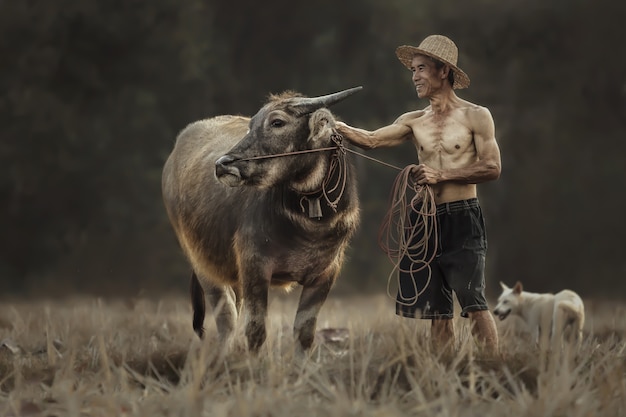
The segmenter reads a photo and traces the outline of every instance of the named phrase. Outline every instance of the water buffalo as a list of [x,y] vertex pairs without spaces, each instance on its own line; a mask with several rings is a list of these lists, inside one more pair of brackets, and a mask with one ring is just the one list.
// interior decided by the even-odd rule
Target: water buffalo
[[202,339],[205,310],[205,290],[214,312],[219,338],[228,347],[243,302],[246,313],[245,332],[249,350],[257,352],[266,339],[265,321],[270,286],[288,287],[297,283],[302,289],[294,325],[297,353],[303,353],[312,346],[318,313],[338,275],[344,259],[344,251],[359,222],[359,206],[354,173],[337,143],[338,137],[334,129],[334,117],[327,108],[361,89],[358,87],[321,97],[309,98],[290,92],[274,96],[251,118],[226,115],[198,121],[187,126],[178,136],[174,149],[165,164],[162,177],[162,191],[167,212],[181,246],[192,267],[191,288],[194,330]]

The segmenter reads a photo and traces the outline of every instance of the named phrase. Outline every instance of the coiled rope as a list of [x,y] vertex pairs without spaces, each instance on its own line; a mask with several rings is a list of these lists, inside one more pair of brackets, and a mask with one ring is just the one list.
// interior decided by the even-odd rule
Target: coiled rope
[[[346,149],[342,142],[343,137],[336,133],[334,133],[329,137],[336,146],[329,148],[323,148],[329,150],[333,150],[327,173],[322,183],[320,190],[316,190],[308,193],[300,192],[304,197],[321,193],[328,206],[336,213],[338,204],[344,194],[347,180],[347,166]],[[331,200],[329,195],[339,190],[334,200]],[[335,177],[335,184],[331,185],[331,180]],[[302,200],[300,201],[301,207],[304,208]]]
[[[390,206],[378,231],[378,244],[387,255],[394,266],[388,277],[387,284],[387,293],[390,298],[396,298],[397,303],[404,305],[412,305],[429,285],[432,273],[430,265],[435,256],[438,243],[436,205],[433,191],[429,185],[420,185],[414,182],[410,175],[413,165],[409,165],[400,172],[394,181],[390,197]],[[407,296],[402,293],[402,288],[398,285],[397,299],[391,292],[391,282],[396,271],[409,274],[412,279],[413,295]],[[427,278],[421,290],[418,289],[418,282],[415,274],[424,269],[428,270]],[[401,268],[401,260],[406,257],[410,262],[409,270]]]

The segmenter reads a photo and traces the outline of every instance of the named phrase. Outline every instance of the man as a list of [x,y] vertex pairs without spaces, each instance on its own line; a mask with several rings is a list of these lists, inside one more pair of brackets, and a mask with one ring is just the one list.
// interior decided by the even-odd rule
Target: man
[[[396,313],[404,317],[432,319],[431,331],[433,344],[436,349],[454,349],[453,306],[453,290],[462,308],[461,316],[470,318],[473,335],[489,355],[498,352],[498,338],[495,322],[488,309],[484,293],[484,272],[486,248],[486,237],[483,217],[477,198],[476,184],[497,179],[501,169],[500,151],[495,138],[494,122],[488,109],[460,99],[453,90],[469,87],[469,77],[457,66],[458,50],[453,41],[442,35],[433,35],[426,38],[418,47],[400,46],[396,51],[397,58],[413,73],[412,78],[418,97],[428,99],[431,104],[426,108],[401,115],[394,123],[374,131],[367,131],[338,122],[338,132],[352,143],[366,149],[394,146],[410,140],[416,147],[419,164],[412,167],[411,176],[420,185],[428,184],[432,189],[437,207],[438,241],[436,256],[429,266],[417,273],[411,273],[410,258],[406,257],[401,261]],[[431,273],[429,284],[423,288]]]

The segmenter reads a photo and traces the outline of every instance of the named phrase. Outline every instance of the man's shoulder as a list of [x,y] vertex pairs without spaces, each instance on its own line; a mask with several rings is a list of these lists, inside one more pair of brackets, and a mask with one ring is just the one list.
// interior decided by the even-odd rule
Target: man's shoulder
[[425,114],[425,109],[423,110],[417,110],[408,112],[401,115],[394,121],[394,124],[406,124],[411,122],[412,121],[421,117]]
[[484,132],[493,130],[494,122],[491,112],[487,107],[468,102],[465,103],[467,104],[460,108],[462,114],[461,118],[470,130],[474,132]]
[[488,108],[484,106],[465,100],[460,100],[460,102],[458,106],[459,109],[468,112],[489,112]]
[[490,111],[487,107],[483,106],[473,103],[464,100],[462,104],[458,109],[462,112],[465,117],[472,121],[478,121],[487,119],[488,120],[493,118]]

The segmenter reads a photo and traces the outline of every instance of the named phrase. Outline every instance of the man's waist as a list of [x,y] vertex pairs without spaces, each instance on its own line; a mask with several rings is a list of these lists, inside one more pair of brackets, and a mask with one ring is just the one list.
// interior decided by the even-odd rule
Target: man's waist
[[437,215],[444,213],[449,213],[461,211],[472,208],[476,208],[480,207],[479,203],[478,198],[469,198],[471,199],[458,200],[444,203],[440,203],[436,205]]
[[463,184],[451,182],[443,182],[431,186],[435,199],[436,204],[438,204],[463,200],[468,200],[477,197],[477,189],[476,184]]

